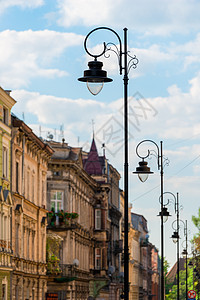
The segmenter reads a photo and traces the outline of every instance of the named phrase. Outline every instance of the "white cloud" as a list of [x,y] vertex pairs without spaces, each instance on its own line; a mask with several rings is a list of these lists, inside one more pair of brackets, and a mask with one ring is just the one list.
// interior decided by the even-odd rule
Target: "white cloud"
[[[113,1],[103,0],[83,0],[85,1],[77,0],[57,0],[58,4],[60,18],[59,20],[59,24],[67,27],[75,25],[81,25],[90,26],[94,24],[100,24],[104,23],[106,24],[109,18],[113,18],[111,13],[114,7]],[[121,1],[115,0],[115,6]]]
[[68,72],[55,68],[51,68],[50,66],[54,59],[60,56],[67,48],[81,44],[82,44],[83,36],[70,33],[60,33],[48,30],[40,31],[33,31],[31,30],[19,32],[12,30],[7,30],[0,33],[0,61],[1,67],[0,72],[1,82],[2,86],[12,86],[13,88],[17,88],[27,86],[32,78],[37,77],[43,77],[50,78],[66,76]]
[[36,8],[43,5],[44,4],[44,0],[12,0],[1,0],[0,10],[0,14],[4,12],[4,11],[10,7],[17,6],[21,7],[22,8]]
[[[103,142],[106,142],[108,147],[116,148],[122,144],[123,138],[123,99],[118,99],[108,104],[95,100],[75,99],[77,100],[46,95],[41,95],[38,93],[28,92],[24,90],[15,90],[12,94],[17,101],[14,110],[19,114],[23,111],[26,113],[35,115],[39,123],[43,125],[48,124],[55,126],[61,124],[65,124],[66,130],[74,132],[74,135],[84,136],[84,138],[90,136],[92,131],[91,120],[95,119],[95,131],[98,139]],[[129,113],[129,120],[130,142],[132,143],[136,137],[140,139],[151,137],[153,135],[160,140],[182,141],[187,139],[194,140],[200,135],[200,131],[198,93],[197,91],[200,85],[200,77],[196,77],[191,80],[191,87],[187,95],[175,86],[169,88],[169,96],[164,98],[139,99],[140,101],[136,100],[137,96],[130,98]],[[185,159],[190,155],[193,157],[197,156],[199,149],[195,144],[193,147],[185,148],[178,147],[177,154],[174,152],[175,161]],[[113,140],[114,135],[119,140]]]
[[95,26],[100,26],[103,24],[117,28],[124,28],[125,26],[134,31],[149,34],[168,35],[172,33],[177,33],[185,34],[194,29],[195,28],[200,28],[199,19],[199,14],[200,4],[198,0],[193,1],[181,0],[180,1],[164,0],[161,2],[157,0],[148,1],[144,0],[137,0],[133,2],[132,0],[102,0],[57,0],[59,12],[59,24],[67,27],[76,25]]

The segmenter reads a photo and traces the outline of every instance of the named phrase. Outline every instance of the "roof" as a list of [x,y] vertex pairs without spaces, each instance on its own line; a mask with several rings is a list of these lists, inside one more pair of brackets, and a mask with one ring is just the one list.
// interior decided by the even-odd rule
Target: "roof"
[[53,150],[48,144],[43,142],[39,137],[35,135],[30,127],[21,120],[18,118],[13,114],[11,115],[12,121],[12,126],[19,129],[21,131],[27,136],[27,138],[37,145],[38,147],[47,153],[51,156],[53,154]]
[[103,169],[105,162],[105,158],[101,156],[98,155],[96,144],[94,138],[93,138],[90,150],[87,158],[83,160],[83,163],[85,171],[90,175],[99,175],[99,176],[103,175]]
[[141,231],[141,229],[145,231],[147,233],[148,233],[147,222],[147,221],[144,216],[134,213],[131,213],[131,221],[133,228],[139,231]]
[[[174,283],[176,282],[177,266],[177,262],[176,262],[167,274],[166,277],[167,277],[167,281],[170,282]],[[179,271],[185,270],[185,259],[183,258],[179,258]]]

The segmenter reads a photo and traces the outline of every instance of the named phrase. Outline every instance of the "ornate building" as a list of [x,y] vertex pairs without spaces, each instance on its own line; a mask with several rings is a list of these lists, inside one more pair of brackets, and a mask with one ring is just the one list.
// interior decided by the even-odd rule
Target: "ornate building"
[[10,164],[11,160],[10,156],[11,144],[11,116],[10,112],[12,107],[16,102],[10,95],[10,91],[6,91],[0,88],[0,142],[1,146],[0,155],[0,299],[4,300],[11,299],[11,285],[12,259],[11,226],[12,203],[11,190],[11,175]]
[[45,293],[47,288],[46,275],[46,186],[47,168],[50,157],[54,152],[49,146],[39,139],[25,123],[12,115],[12,190],[13,194],[12,215],[12,234],[13,256],[12,300],[19,300],[28,299],[37,300],[41,300],[45,299]]
[[54,151],[51,161],[49,162],[48,179],[48,225],[47,229],[48,235],[47,240],[48,256],[47,260],[48,270],[48,294],[54,294],[63,299],[86,300],[89,296],[91,300],[100,297],[100,299],[119,299],[119,253],[122,251],[119,239],[119,222],[121,215],[119,211],[119,174],[113,167],[109,165],[104,155],[99,157],[94,139],[93,139],[89,153],[83,152],[81,148],[70,147],[66,142],[59,143],[52,141],[48,143]]
[[131,225],[135,231],[135,235],[138,242],[138,244],[135,249],[135,254],[133,248],[133,260],[132,262],[135,270],[133,271],[137,277],[135,279],[136,284],[135,285],[135,289],[139,291],[137,292],[132,299],[138,300],[142,299],[144,300],[155,299],[159,299],[159,280],[158,257],[158,250],[149,242],[149,238],[147,224],[147,220],[141,215],[135,213],[131,213]]
[[[139,299],[139,288],[140,270],[140,266],[141,268],[140,261],[140,249],[141,251],[140,242],[140,233],[137,229],[133,227],[132,222],[130,222],[129,241],[129,245],[130,245],[129,249],[130,254],[129,273],[130,280],[129,278],[130,284],[130,299],[137,300]],[[132,214],[131,215],[129,219],[131,220]]]
[[108,269],[107,273],[109,277],[109,283],[106,287],[102,288],[101,293],[108,291],[109,296],[108,300],[114,300],[119,299],[120,294],[122,289],[122,283],[120,269],[121,260],[120,259],[123,248],[123,240],[121,239],[120,226],[120,222],[122,215],[120,208],[120,194],[119,185],[120,175],[118,171],[108,162],[105,156],[105,149],[103,149],[103,155],[99,157],[97,150],[94,137],[91,146],[90,151],[86,160],[84,160],[84,167],[87,173],[91,175],[96,181],[100,183],[105,182],[109,185],[108,200],[108,217],[106,222],[107,238],[108,255],[107,258]]
[[[93,168],[80,148],[73,148],[63,141],[63,143],[49,142],[54,151],[51,161],[49,162],[48,175],[48,210],[50,211],[48,215],[48,225],[47,229],[48,235],[48,256],[47,260],[48,268],[48,294],[55,293],[62,299],[88,299],[89,296],[93,297],[97,295],[101,287],[106,285],[108,280],[106,273],[108,268],[107,263],[107,231],[106,229],[108,205],[108,197],[109,185],[105,182],[98,183],[86,170]],[[83,162],[88,165],[84,170]],[[98,165],[96,171],[98,172],[100,165]]]

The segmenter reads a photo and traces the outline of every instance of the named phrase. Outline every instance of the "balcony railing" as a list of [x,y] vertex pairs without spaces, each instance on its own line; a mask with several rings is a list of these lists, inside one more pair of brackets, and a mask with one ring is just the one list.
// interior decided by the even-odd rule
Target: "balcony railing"
[[76,219],[78,218],[78,214],[76,213],[70,213],[62,211],[56,213],[53,211],[47,213],[47,217],[48,229],[58,230],[62,229],[63,230],[67,230],[76,228],[76,223],[77,225]]
[[79,268],[72,264],[61,264],[57,261],[49,261],[47,264],[47,274],[55,279],[54,280],[54,281],[59,282],[68,282],[76,279],[77,278],[88,279],[88,278],[90,274],[89,270],[87,271],[79,269]]
[[47,274],[52,275],[58,275],[70,277],[75,276],[74,267],[73,265],[69,264],[60,264],[58,259],[53,261],[48,261],[47,264]]
[[0,240],[0,251],[3,252],[7,252],[11,253],[12,252],[11,247],[11,242],[10,241]]

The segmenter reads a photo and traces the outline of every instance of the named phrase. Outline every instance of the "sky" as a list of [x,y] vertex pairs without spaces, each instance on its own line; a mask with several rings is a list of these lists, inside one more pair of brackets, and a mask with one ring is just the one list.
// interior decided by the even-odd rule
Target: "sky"
[[[165,245],[164,254],[172,266],[176,260],[176,248],[170,237],[173,232],[172,223],[175,227],[174,198],[168,193],[179,194],[180,207],[181,229],[180,253],[185,245],[185,238],[183,232],[183,222],[188,219],[188,239],[190,240],[197,231],[191,221],[192,215],[197,216],[200,204],[199,197],[200,165],[200,104],[200,24],[199,20],[200,4],[199,0],[162,0],[100,0],[0,0],[0,86],[4,89],[12,91],[11,96],[17,101],[12,111],[29,125],[37,135],[47,139],[52,138],[60,142],[63,137],[70,146],[82,147],[85,151],[89,150],[93,133],[95,137],[99,153],[102,154],[102,144],[105,143],[106,156],[111,164],[120,172],[122,178],[120,185],[123,189],[123,117],[123,76],[119,74],[118,58],[114,50],[99,59],[103,62],[103,67],[114,82],[105,84],[101,92],[95,96],[89,93],[87,86],[77,80],[83,73],[92,57],[87,56],[83,45],[85,37],[93,29],[100,26],[112,28],[120,37],[124,44],[124,28],[128,28],[128,49],[131,56],[135,55],[139,61],[137,68],[130,68],[129,73],[128,103],[129,107],[129,200],[133,212],[144,215],[148,222],[150,241],[160,250],[160,220],[157,216],[160,210],[160,175],[157,165],[156,154],[157,149],[153,143],[143,143],[140,148],[140,155],[146,155],[148,149],[154,150],[148,163],[154,172],[145,183],[141,183],[133,173],[139,162],[135,149],[139,141],[152,139],[160,148],[160,141],[163,141],[164,167],[164,191],[167,192],[165,202],[172,216],[165,225]],[[99,30],[89,36],[87,47],[92,54],[100,54],[103,49],[103,42],[119,45],[115,34],[108,30]],[[188,244],[190,253],[190,241]]]

